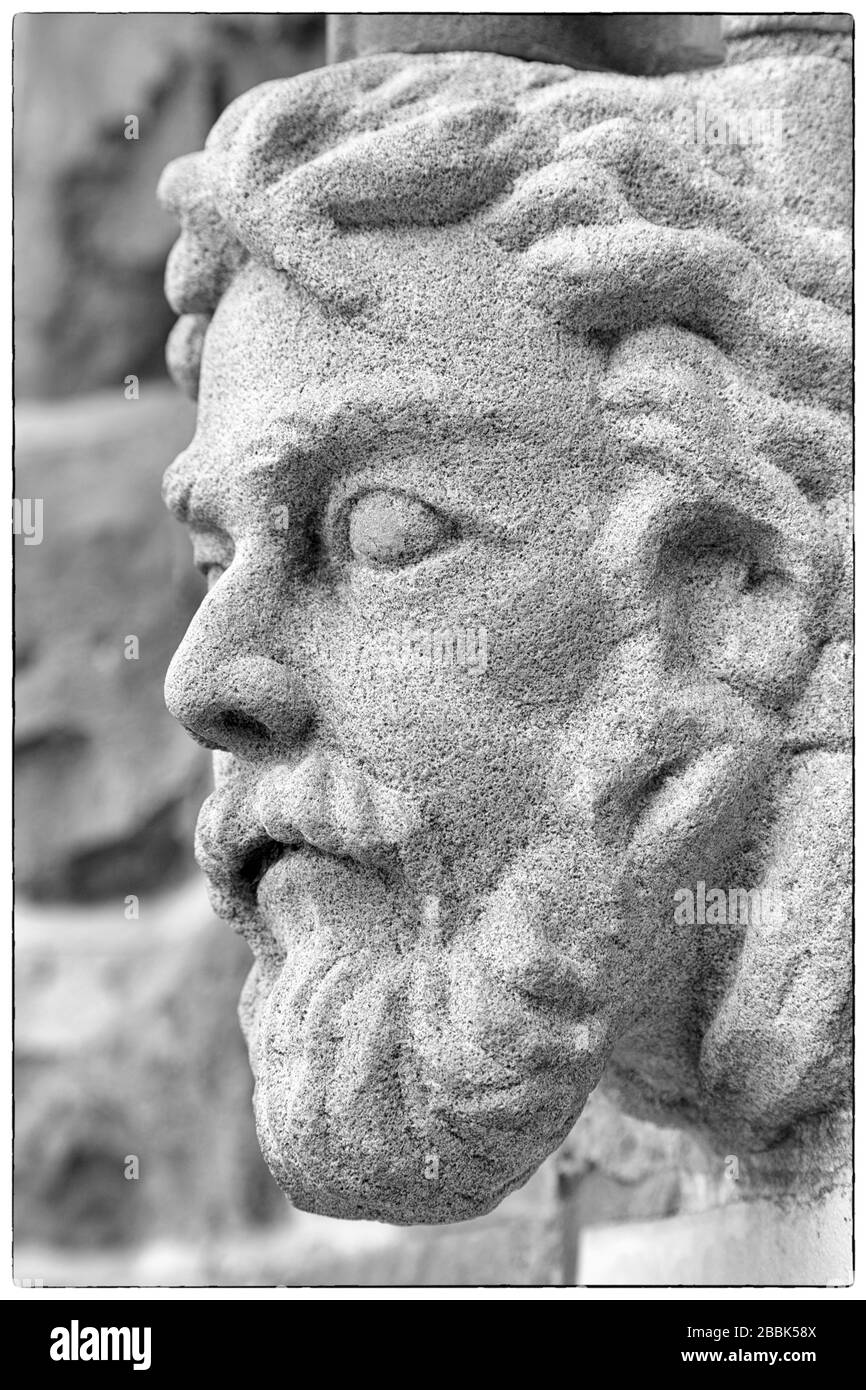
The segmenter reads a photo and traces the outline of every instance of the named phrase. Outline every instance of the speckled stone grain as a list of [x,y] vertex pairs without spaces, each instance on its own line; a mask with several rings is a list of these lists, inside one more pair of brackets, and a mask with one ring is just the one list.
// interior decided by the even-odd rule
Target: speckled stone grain
[[[215,756],[216,788],[201,814],[196,848],[218,910],[248,938],[256,959],[242,1002],[261,1147],[293,1203],[324,1214],[410,1224],[468,1219],[491,1209],[560,1144],[600,1081],[633,1113],[692,1126],[731,1153],[764,1149],[848,1102],[849,308],[850,95],[844,62],[802,54],[656,78],[589,73],[485,53],[369,56],[252,90],[226,110],[202,151],[168,167],[161,194],[184,228],[167,267],[168,296],[180,317],[168,350],[173,371],[199,401],[196,438],[166,474],[165,499],[187,525],[212,586],[173,661],[166,684],[169,708]],[[699,886],[764,891],[768,920],[686,924],[675,918],[676,896]],[[745,144],[716,139],[706,113],[781,112]]]

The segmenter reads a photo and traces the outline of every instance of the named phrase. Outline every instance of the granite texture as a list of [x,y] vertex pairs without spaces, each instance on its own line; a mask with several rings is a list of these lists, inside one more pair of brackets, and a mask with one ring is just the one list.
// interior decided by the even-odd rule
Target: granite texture
[[[196,438],[166,473],[165,500],[188,527],[211,588],[172,663],[165,687],[170,710],[215,757],[216,789],[201,813],[196,846],[217,910],[248,939],[256,959],[240,1006],[255,1078],[259,1139],[275,1177],[297,1206],[328,1215],[408,1223],[460,1221],[490,1210],[562,1142],[599,1081],[633,1114],[690,1127],[726,1153],[772,1152],[848,1102],[849,324],[850,100],[847,66],[833,56],[786,56],[656,79],[587,72],[484,53],[370,56],[253,90],[225,111],[202,152],[170,165],[161,194],[184,228],[167,266],[167,295],[181,318],[168,346],[172,371],[199,402]],[[675,905],[700,885],[764,894],[767,915],[683,922]],[[742,114],[781,112],[756,140]],[[847,1140],[817,1125],[839,1162]]]

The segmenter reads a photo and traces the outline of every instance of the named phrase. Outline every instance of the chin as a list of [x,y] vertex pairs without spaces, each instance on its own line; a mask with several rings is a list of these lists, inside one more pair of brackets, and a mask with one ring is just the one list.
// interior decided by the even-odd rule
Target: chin
[[[315,885],[277,874],[259,895],[266,940],[281,942],[281,950],[260,953],[245,988],[240,1010],[256,1082],[255,1109],[260,1145],[275,1179],[294,1205],[322,1215],[403,1224],[451,1223],[485,1214],[522,1183],[566,1137],[600,1075],[608,1050],[601,1011],[592,1012],[585,991],[563,990],[561,961],[544,958],[526,938],[526,921],[503,924],[491,901],[477,919],[444,937],[415,928],[411,937],[399,894],[376,874],[344,865],[317,867]],[[522,967],[504,941],[508,934],[523,941]]]
[[380,1221],[398,1225],[448,1223],[482,1216],[523,1183],[567,1136],[595,1083],[588,1067],[581,1084],[572,1067],[567,1077],[554,1068],[536,1068],[524,1079],[507,1078],[490,1058],[477,1066],[482,1075],[449,1082],[424,1076],[400,1023],[401,1003],[395,991],[368,1003],[368,1028],[335,1047],[326,1026],[314,1027],[300,1051],[284,1050],[283,1005],[284,983],[279,980],[266,1005],[261,1025],[254,1104],[260,1147],[275,1179],[295,1207],[331,1217]]

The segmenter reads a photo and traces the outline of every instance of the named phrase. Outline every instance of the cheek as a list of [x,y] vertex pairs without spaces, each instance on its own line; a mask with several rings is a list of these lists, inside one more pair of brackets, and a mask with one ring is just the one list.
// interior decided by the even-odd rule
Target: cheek
[[341,693],[345,700],[337,725],[345,754],[423,806],[424,819],[435,834],[439,859],[452,865],[452,886],[462,892],[482,888],[526,840],[538,808],[547,803],[554,721],[504,703],[482,674],[425,668],[424,657],[415,656],[403,674],[365,683],[361,678]]
[[557,705],[571,711],[576,697],[592,681],[614,638],[599,591],[585,563],[586,537],[565,523],[502,542],[476,540],[458,548],[448,560],[387,575],[361,569],[321,624],[330,630],[334,657],[327,663],[340,683],[355,683],[358,700],[364,690],[370,705],[363,716],[376,719],[376,704],[381,702],[380,716],[396,735],[404,722],[418,719],[431,724],[444,719],[452,738],[481,716],[492,739],[500,722],[506,738],[528,718]]
[[445,782],[474,781],[477,766],[485,754],[494,766],[502,762],[501,746],[505,749],[524,720],[515,721],[501,705],[488,674],[489,650],[485,633],[476,629],[424,629],[409,623],[328,666],[323,675],[319,706],[324,722],[347,752],[374,761],[376,774],[434,791]]
[[[551,681],[546,671],[536,699],[520,698],[525,687],[520,669],[514,680],[507,665],[499,672],[500,650],[515,643],[509,617],[513,605],[503,601],[495,608],[490,605],[469,610],[474,617],[483,611],[490,625],[456,621],[468,606],[446,612],[451,621],[437,625],[418,621],[425,613],[416,606],[413,617],[374,625],[346,612],[331,628],[334,655],[319,665],[317,706],[322,722],[322,736],[382,781],[422,802],[441,839],[443,851],[465,861],[479,856],[492,867],[524,839],[535,808],[549,797],[550,750],[560,734],[565,708],[545,696]],[[526,616],[525,650],[530,667],[548,631],[550,615],[546,607]],[[564,651],[557,656],[560,665],[568,665]]]

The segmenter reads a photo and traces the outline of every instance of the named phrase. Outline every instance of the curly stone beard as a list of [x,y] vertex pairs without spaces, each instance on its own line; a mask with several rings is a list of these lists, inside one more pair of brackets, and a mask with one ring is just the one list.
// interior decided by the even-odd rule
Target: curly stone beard
[[488,1211],[524,1180],[566,1134],[601,1072],[599,1046],[606,1038],[605,1010],[593,1006],[591,969],[568,964],[539,940],[521,893],[557,914],[549,885],[528,886],[544,861],[543,851],[508,875],[477,922],[463,925],[448,944],[439,937],[435,922],[422,920],[407,946],[411,927],[400,905],[403,894],[361,866],[330,865],[316,872],[318,892],[262,883],[263,919],[290,939],[283,964],[258,960],[245,992],[242,1014],[256,1077],[256,1112],[262,1148],[275,1176],[295,1204],[324,1214],[405,1223],[453,1221]]
[[[734,739],[698,733],[694,714],[675,719],[669,711],[648,742],[615,760],[582,759],[579,772],[564,748],[551,776],[552,794],[544,831],[498,876],[475,910],[440,921],[434,899],[421,900],[404,875],[304,849],[281,857],[261,878],[253,942],[257,957],[240,1005],[256,1083],[255,1104],[260,1143],[272,1173],[295,1205],[327,1215],[411,1224],[460,1220],[486,1213],[527,1178],[567,1135],[596,1084],[614,1044],[649,1001],[687,993],[695,931],[672,925],[673,889],[707,862],[708,841],[726,848],[723,807],[738,809],[764,776],[773,743],[741,717]],[[679,753],[684,738],[692,741],[684,766]]]

